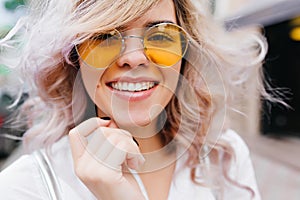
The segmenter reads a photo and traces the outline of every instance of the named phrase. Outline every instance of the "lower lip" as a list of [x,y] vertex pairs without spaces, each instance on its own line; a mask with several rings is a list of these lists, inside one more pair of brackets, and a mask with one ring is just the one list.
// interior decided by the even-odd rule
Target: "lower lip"
[[110,89],[113,93],[113,95],[115,95],[120,98],[127,101],[141,101],[147,99],[149,97],[150,97],[157,87],[157,85],[152,88],[148,90],[141,91],[135,92],[124,91],[116,90],[110,87]]

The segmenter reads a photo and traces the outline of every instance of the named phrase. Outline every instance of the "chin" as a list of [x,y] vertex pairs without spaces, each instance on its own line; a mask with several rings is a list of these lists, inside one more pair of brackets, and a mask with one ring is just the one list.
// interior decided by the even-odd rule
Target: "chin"
[[139,117],[135,117],[125,116],[127,117],[121,116],[118,116],[114,117],[114,119],[119,126],[122,127],[145,127],[150,125],[155,122],[151,119],[150,118],[149,116],[144,117],[138,116]]

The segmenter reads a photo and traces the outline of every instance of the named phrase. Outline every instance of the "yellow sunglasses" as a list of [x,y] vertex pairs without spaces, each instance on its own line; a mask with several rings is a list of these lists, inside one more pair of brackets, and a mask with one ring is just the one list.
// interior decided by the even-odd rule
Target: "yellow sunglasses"
[[179,26],[175,24],[169,23],[160,23],[151,27],[145,31],[143,36],[130,35],[126,36],[122,36],[120,32],[116,29],[108,33],[95,36],[89,39],[76,47],[77,52],[81,60],[86,64],[92,67],[99,69],[104,69],[111,65],[123,52],[125,48],[125,39],[130,38],[135,38],[139,39],[143,45],[143,47],[145,54],[149,60],[160,67],[170,67],[174,65],[180,61],[185,54],[187,50],[188,46],[188,40],[186,32]]

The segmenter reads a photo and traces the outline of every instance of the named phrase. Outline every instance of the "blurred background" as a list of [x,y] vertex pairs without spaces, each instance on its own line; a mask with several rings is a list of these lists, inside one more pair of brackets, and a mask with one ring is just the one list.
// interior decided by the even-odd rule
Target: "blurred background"
[[[8,119],[13,110],[17,108],[17,105],[13,106],[14,102],[16,98],[15,93],[13,86],[19,81],[16,77],[16,74],[12,74],[12,71],[6,66],[0,62],[0,158],[4,159],[8,157],[11,153],[18,145],[19,141],[7,138],[11,136],[22,136],[22,130],[13,129],[6,126],[5,123]],[[0,38],[3,38],[14,25],[19,18],[25,13],[24,4],[24,0],[0,0]],[[0,49],[0,53],[3,53],[1,47]]]
[[[253,86],[240,105],[240,110],[245,113],[245,116],[237,115],[232,115],[234,129],[237,130],[249,146],[255,170],[258,183],[263,200],[281,200],[285,199],[294,200],[300,200],[300,77],[300,0],[212,0],[212,11],[216,19],[224,21],[228,31],[234,28],[253,28],[264,33],[267,39],[269,46],[268,53],[263,68],[264,73],[268,78],[269,83],[275,88],[284,88],[285,100],[292,108],[287,108],[261,101],[255,89],[256,82],[255,77],[247,83]],[[0,63],[0,170],[10,163],[20,155],[18,150],[19,142],[8,138],[8,136],[21,136],[23,131],[10,128],[5,125],[5,123],[11,113],[18,105],[13,108],[7,107],[14,102],[15,97],[11,94],[9,85],[15,81],[11,71],[4,65]],[[0,0],[0,38],[5,36],[9,30],[13,27],[19,17],[23,15],[26,11],[23,0]],[[23,94],[23,98],[26,98],[26,94]]]
[[213,9],[215,17],[226,22],[226,26],[229,31],[233,28],[240,28],[251,27],[263,32],[267,39],[269,48],[263,68],[264,73],[268,81],[273,88],[280,88],[285,96],[284,100],[292,107],[287,109],[282,106],[267,103],[256,98],[257,94],[255,90],[255,86],[256,82],[255,77],[247,83],[253,86],[239,107],[246,114],[246,118],[240,115],[232,116],[235,128],[245,140],[249,147],[255,170],[258,183],[263,200],[284,200],[282,199],[296,200],[300,200],[300,88],[300,0],[214,0]]

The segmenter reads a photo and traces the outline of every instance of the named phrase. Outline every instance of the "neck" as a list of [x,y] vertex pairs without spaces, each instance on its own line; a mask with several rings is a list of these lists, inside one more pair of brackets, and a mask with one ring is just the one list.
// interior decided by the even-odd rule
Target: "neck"
[[166,167],[171,165],[172,163],[173,165],[175,160],[176,162],[176,155],[174,152],[172,153],[166,151],[163,141],[159,131],[153,131],[157,129],[157,128],[153,129],[148,126],[146,127],[134,127],[128,128],[127,126],[126,130],[130,132],[133,136],[137,142],[140,150],[144,157],[146,161],[143,165],[139,167],[138,171],[139,173],[146,172],[152,172]]

